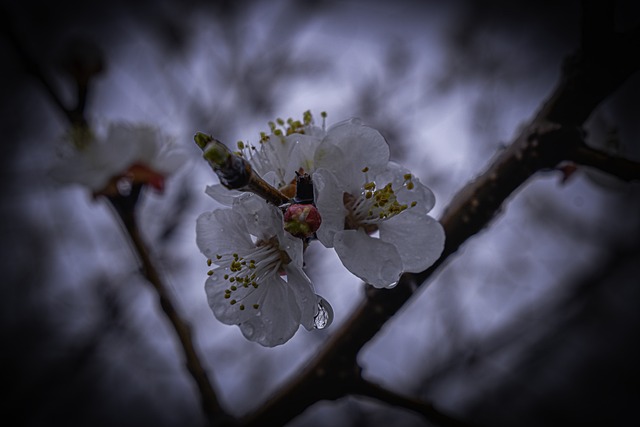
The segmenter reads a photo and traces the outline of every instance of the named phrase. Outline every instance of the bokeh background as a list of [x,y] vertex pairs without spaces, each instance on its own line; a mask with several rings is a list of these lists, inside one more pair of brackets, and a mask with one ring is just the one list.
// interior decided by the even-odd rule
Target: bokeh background
[[[197,396],[173,332],[143,278],[118,222],[103,200],[93,200],[84,188],[59,186],[46,175],[65,144],[66,119],[24,64],[7,34],[16,38],[41,67],[69,106],[74,102],[74,85],[62,66],[71,48],[92,54],[91,45],[101,49],[106,68],[91,84],[86,113],[95,126],[121,120],[154,124],[173,136],[189,155],[189,164],[168,181],[166,194],[145,193],[139,213],[144,234],[181,311],[193,327],[195,339],[224,406],[238,416],[256,408],[313,356],[363,297],[363,285],[345,270],[333,252],[314,242],[307,252],[307,272],[336,313],[333,326],[318,332],[299,331],[289,343],[271,350],[245,340],[237,327],[221,325],[210,312],[203,289],[207,267],[195,244],[195,217],[218,206],[204,194],[204,187],[217,181],[191,138],[200,130],[232,145],[238,140],[255,142],[269,120],[301,117],[303,111],[328,112],[327,125],[355,116],[381,131],[390,144],[393,159],[410,168],[437,196],[433,217],[439,217],[457,190],[484,170],[539,107],[557,83],[564,58],[578,49],[580,37],[580,2],[424,1],[122,1],[2,2],[2,64],[0,222],[2,400],[1,413],[17,425],[167,426],[204,424]],[[359,354],[365,376],[399,392],[427,399],[455,417],[497,426],[596,423],[616,426],[636,417],[640,396],[640,310],[640,185],[622,183],[591,169],[581,168],[564,183],[558,171],[537,176],[512,197],[490,228],[475,236]],[[640,161],[639,75],[635,75],[593,114],[587,126],[589,144]],[[427,422],[408,411],[350,396],[335,402],[319,402],[290,423],[294,426],[425,426]],[[616,29],[622,32],[640,24],[637,4],[630,0],[617,2]]]

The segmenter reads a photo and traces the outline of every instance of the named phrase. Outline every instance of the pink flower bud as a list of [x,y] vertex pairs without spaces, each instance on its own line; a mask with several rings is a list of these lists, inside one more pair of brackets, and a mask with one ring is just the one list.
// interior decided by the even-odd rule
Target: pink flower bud
[[310,204],[291,204],[286,210],[284,216],[284,229],[295,237],[304,238],[311,237],[317,230],[320,226],[322,221],[319,213],[316,207]]

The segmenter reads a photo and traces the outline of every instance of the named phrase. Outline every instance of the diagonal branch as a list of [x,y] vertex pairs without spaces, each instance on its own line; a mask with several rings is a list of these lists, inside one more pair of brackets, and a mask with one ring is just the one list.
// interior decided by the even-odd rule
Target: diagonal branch
[[336,333],[330,338],[322,352],[313,359],[303,371],[262,407],[245,418],[246,425],[254,426],[268,423],[284,425],[317,401],[327,399],[334,400],[349,393],[349,387],[343,387],[345,373],[358,369],[357,356],[362,348],[411,297],[466,241],[488,226],[494,217],[499,214],[510,197],[537,172],[551,170],[564,160],[571,159],[582,145],[582,133],[580,127],[598,105],[640,68],[640,58],[636,53],[640,44],[640,30],[627,36],[613,35],[605,40],[615,40],[604,49],[599,45],[595,48],[585,46],[582,52],[571,57],[565,65],[561,81],[535,117],[513,142],[489,167],[486,171],[458,192],[440,219],[447,236],[444,252],[439,260],[427,270],[416,274],[404,274],[395,288],[381,290],[368,287],[366,299]]

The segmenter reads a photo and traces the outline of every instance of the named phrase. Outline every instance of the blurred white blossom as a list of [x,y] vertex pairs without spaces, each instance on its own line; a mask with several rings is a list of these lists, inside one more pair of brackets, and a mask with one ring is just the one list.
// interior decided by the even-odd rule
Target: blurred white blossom
[[115,195],[123,191],[123,187],[129,187],[134,184],[147,184],[159,191],[163,191],[165,179],[183,165],[186,160],[186,154],[177,147],[169,137],[153,127],[146,125],[117,122],[109,125],[104,136],[89,136],[82,144],[78,144],[70,155],[60,160],[51,170],[51,177],[62,183],[74,183],[86,186],[95,194]]

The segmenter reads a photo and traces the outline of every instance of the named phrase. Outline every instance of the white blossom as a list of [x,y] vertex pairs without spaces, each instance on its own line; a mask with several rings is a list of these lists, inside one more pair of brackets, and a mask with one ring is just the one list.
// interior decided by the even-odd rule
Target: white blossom
[[[323,127],[315,126],[310,112],[306,111],[302,122],[290,119],[286,122],[280,120],[276,123],[270,122],[271,134],[261,133],[259,143],[255,145],[242,142],[237,142],[238,154],[247,159],[254,171],[269,184],[291,197],[295,196],[295,185],[296,173],[309,173],[314,170],[313,162],[316,147],[321,143],[323,138],[327,133]],[[224,205],[231,206],[235,198],[243,192],[235,190],[229,190],[220,184],[206,187],[205,192],[215,200]]]
[[215,316],[225,324],[238,325],[246,338],[268,347],[283,344],[293,336],[301,324],[308,330],[315,329],[314,320],[319,308],[320,297],[316,296],[311,282],[303,271],[303,241],[284,232],[282,213],[278,208],[251,194],[244,194],[234,200],[232,208],[219,209],[199,215],[196,228],[198,246],[213,267],[205,285],[209,304]]
[[434,206],[435,200],[433,193],[405,168],[389,161],[389,152],[387,143],[377,131],[362,125],[356,121],[348,121],[334,128],[316,149],[315,162],[316,170],[313,176],[316,204],[323,221],[317,232],[318,239],[327,247],[334,247],[342,262],[348,270],[365,281],[377,287],[389,287],[395,285],[403,272],[419,272],[429,267],[439,258],[444,246],[444,232],[442,226],[427,214]]

